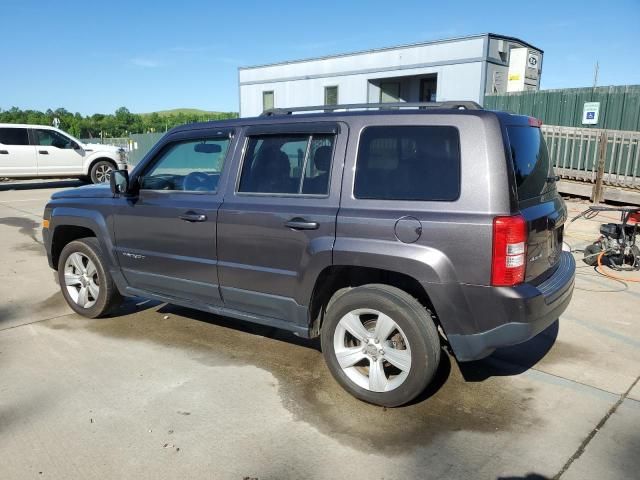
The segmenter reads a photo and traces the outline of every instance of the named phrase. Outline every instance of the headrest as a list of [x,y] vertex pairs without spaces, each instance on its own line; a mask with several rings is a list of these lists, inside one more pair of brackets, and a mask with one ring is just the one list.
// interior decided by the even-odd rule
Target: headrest
[[331,162],[332,146],[320,146],[316,151],[314,157],[314,164],[317,170],[324,172],[329,172]]

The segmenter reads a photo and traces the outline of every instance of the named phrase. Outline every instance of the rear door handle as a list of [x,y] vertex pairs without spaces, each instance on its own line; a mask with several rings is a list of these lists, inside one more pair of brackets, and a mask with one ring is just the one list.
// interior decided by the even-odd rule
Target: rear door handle
[[285,222],[285,226],[292,229],[299,230],[314,230],[319,228],[319,222],[309,222],[302,218],[297,217]]
[[44,150],[39,150],[38,152],[39,154],[48,155],[49,153],[48,151]]
[[0,150],[0,154],[8,154],[10,153],[6,150]]
[[189,211],[179,216],[179,218],[185,221],[192,222],[203,222],[207,220],[207,216],[206,215],[191,211]]

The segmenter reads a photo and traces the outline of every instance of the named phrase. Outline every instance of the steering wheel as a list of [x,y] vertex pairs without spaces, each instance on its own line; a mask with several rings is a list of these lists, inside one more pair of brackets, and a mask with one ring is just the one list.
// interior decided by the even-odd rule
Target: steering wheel
[[195,171],[188,174],[185,178],[183,184],[183,190],[188,191],[211,191],[211,180],[208,175],[202,172]]

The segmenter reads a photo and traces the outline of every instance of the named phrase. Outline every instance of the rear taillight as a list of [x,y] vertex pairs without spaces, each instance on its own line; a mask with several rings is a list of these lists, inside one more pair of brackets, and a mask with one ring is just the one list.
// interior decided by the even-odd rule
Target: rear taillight
[[529,126],[538,128],[542,126],[543,122],[541,119],[538,119],[534,117],[528,117],[528,120]]
[[524,281],[526,261],[527,227],[525,219],[519,215],[514,216],[503,216],[495,217],[493,223],[493,250],[491,284],[494,286],[512,286]]

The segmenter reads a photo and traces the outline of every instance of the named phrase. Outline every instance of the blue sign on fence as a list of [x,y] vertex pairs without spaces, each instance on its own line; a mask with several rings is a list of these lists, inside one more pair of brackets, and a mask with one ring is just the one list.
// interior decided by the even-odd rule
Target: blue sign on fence
[[598,123],[598,119],[600,106],[600,102],[585,102],[584,104],[583,113],[582,124],[591,125],[595,125]]

